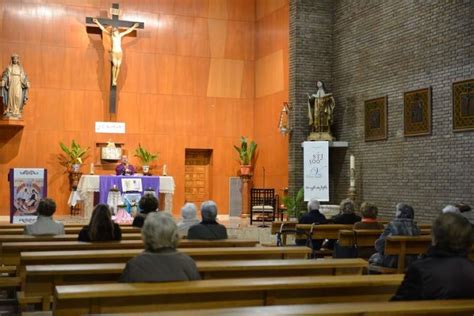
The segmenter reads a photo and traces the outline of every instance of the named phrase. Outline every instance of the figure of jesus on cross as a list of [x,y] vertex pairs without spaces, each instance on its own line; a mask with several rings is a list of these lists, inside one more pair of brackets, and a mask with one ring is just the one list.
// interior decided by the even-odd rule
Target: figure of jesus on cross
[[120,33],[117,27],[112,27],[111,31],[108,30],[99,22],[97,18],[93,18],[93,22],[98,25],[98,26],[103,32],[111,37],[112,45],[110,53],[111,54],[112,70],[112,85],[115,86],[117,85],[117,80],[122,60],[123,53],[122,49],[121,44],[122,37],[130,33],[136,29],[139,25],[139,23],[135,23],[133,26]]
[[[109,108],[110,114],[114,114],[116,109],[116,94],[117,90],[116,88],[123,56],[122,43],[122,38],[137,29],[144,29],[144,22],[136,22],[121,20],[119,18],[120,11],[118,3],[113,3],[111,10],[112,19],[104,18],[100,18],[86,17],[86,24],[91,24],[93,23],[98,26],[103,33],[110,37],[111,43],[110,54],[111,64],[111,80],[110,89]],[[126,28],[124,31],[120,32],[118,28]]]

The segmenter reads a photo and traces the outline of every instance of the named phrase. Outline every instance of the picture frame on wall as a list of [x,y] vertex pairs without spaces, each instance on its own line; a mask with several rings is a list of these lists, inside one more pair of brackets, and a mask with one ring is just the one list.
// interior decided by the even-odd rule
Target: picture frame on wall
[[474,79],[464,80],[465,81],[454,82],[452,88],[453,102],[453,131],[458,132],[465,131],[474,130]]
[[387,122],[387,96],[368,100],[364,101],[365,113],[365,141],[369,141],[386,140],[387,138],[388,125]]
[[431,87],[410,91],[404,93],[404,136],[408,137],[413,136],[431,135],[431,109],[432,108],[431,101]]

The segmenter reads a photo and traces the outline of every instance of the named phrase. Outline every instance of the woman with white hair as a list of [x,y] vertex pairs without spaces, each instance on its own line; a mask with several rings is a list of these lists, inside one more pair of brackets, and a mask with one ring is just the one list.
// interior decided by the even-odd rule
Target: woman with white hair
[[126,266],[119,280],[121,282],[160,282],[177,281],[200,280],[200,275],[193,259],[187,255],[176,251],[179,241],[178,229],[173,218],[167,213],[157,213],[153,212],[148,214],[141,232],[145,247],[145,251],[127,262]]
[[202,203],[201,206],[201,210],[202,222],[198,224],[191,226],[189,229],[187,239],[216,240],[228,239],[226,227],[216,222],[217,214],[217,204],[213,201],[209,200]]
[[199,223],[199,221],[197,217],[197,209],[195,204],[193,203],[187,203],[181,208],[181,212],[182,220],[178,222],[177,227],[178,225],[178,231],[181,237],[182,236],[187,236],[189,228],[194,225]]

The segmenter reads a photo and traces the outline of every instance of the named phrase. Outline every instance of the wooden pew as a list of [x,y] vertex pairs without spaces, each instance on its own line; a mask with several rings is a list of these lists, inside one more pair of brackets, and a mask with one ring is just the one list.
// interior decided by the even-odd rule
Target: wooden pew
[[[27,224],[15,223],[0,223],[0,229],[20,228],[24,228],[26,225]],[[64,223],[63,221],[63,225],[66,227],[81,227],[81,228],[85,225],[87,225],[87,223]],[[131,224],[121,224],[121,226],[131,226]],[[57,220],[60,221],[61,223],[61,220]]]
[[[272,277],[322,275],[361,275],[363,268],[367,267],[367,261],[360,259],[324,259],[320,260],[290,259],[288,260],[257,260],[207,261],[197,261],[196,263],[201,275],[202,279],[243,278]],[[47,307],[55,286],[70,284],[87,284],[116,282],[124,269],[126,263],[106,263],[102,264],[82,264],[60,265],[32,265],[26,266],[22,281],[23,297],[28,298],[39,295],[45,302],[43,308]]]
[[[193,316],[200,316],[233,315],[238,316],[271,315],[277,316],[280,315],[305,315],[328,316],[332,315],[349,316],[378,315],[406,316],[425,315],[472,315],[474,311],[474,300],[446,300],[424,301],[396,302],[367,302],[345,303],[321,304],[294,305],[230,308],[203,309],[193,311]],[[157,316],[178,316],[183,315],[188,311],[170,311],[166,312],[141,313],[142,316],[154,315]],[[127,314],[114,314],[117,316]]]
[[356,275],[352,276],[315,276],[272,278],[207,280],[187,282],[116,284],[75,285],[67,286],[56,286],[54,295],[55,315],[66,315],[70,316],[91,313],[99,313],[128,312],[139,313],[145,311],[188,309],[195,311],[204,308],[298,304],[338,302],[360,302],[387,301],[394,293],[403,279],[403,275]]
[[[0,235],[0,244],[8,242],[34,242],[57,241],[77,241],[78,236],[72,234],[66,235],[44,235],[40,236],[22,235]],[[135,233],[128,233],[122,234],[122,240],[141,240],[141,232]]]
[[[340,246],[351,247],[357,242],[358,247],[374,247],[375,242],[380,236],[383,232],[383,230],[366,230],[359,229],[355,230],[340,230],[338,240]],[[427,229],[421,229],[421,235],[430,235],[431,231]],[[357,238],[355,238],[354,231],[356,234]]]
[[[20,262],[20,252],[25,251],[51,251],[74,250],[88,250],[111,249],[144,249],[143,241],[141,240],[124,240],[117,242],[96,242],[92,243],[88,242],[70,241],[54,241],[32,242],[22,242],[2,243],[2,263],[5,265],[18,265]],[[206,241],[208,240],[181,240],[179,246],[180,248],[227,247],[254,247],[259,241],[237,240],[227,239],[229,240]]]
[[[232,248],[228,247],[224,248],[180,248],[179,250],[189,255],[195,260],[246,260],[277,259],[306,259],[311,253],[311,249],[307,247],[236,247]],[[21,252],[21,266],[44,264],[64,264],[87,263],[102,263],[125,262],[143,251],[140,249],[108,249],[106,250],[88,250],[66,251],[25,252]]]
[[[17,228],[6,228],[0,229],[0,235],[22,235],[24,230],[22,226]],[[136,227],[130,226],[120,226],[121,228],[121,232],[124,233],[140,233],[141,229]],[[68,234],[78,235],[83,226],[77,227],[70,227],[66,226],[65,229],[65,234],[70,235]]]

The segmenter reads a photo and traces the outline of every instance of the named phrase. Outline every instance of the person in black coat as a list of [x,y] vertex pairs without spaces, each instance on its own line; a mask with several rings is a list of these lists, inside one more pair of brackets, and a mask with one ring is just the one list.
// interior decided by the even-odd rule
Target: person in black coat
[[213,201],[209,200],[202,203],[201,206],[201,213],[202,219],[201,223],[191,226],[188,231],[187,239],[215,240],[228,239],[226,227],[216,222],[217,214],[217,204]]
[[434,222],[432,227],[433,245],[428,251],[424,258],[416,261],[409,266],[404,279],[397,291],[392,300],[396,301],[401,300],[418,300],[451,299],[474,298],[474,263],[468,259],[468,255],[471,250],[473,233],[472,228],[468,220],[458,214],[452,213],[446,213],[440,215]]
[[79,233],[78,237],[78,241],[91,242],[114,241],[121,241],[121,231],[120,226],[112,221],[111,216],[111,212],[108,205],[104,204],[98,204],[94,208],[89,225],[83,227]]
[[[301,224],[325,224],[328,222],[325,216],[319,212],[320,202],[316,199],[311,199],[307,206],[308,212],[300,217],[298,223]],[[314,250],[319,250],[324,240],[318,240],[312,239],[312,246]],[[295,239],[296,244],[301,246],[306,245],[307,239]]]
[[[344,199],[340,204],[340,213],[332,217],[329,221],[329,223],[336,224],[347,225],[351,225],[357,222],[361,221],[361,217],[355,214],[355,206],[354,202],[350,199]],[[329,239],[323,246],[328,249],[333,249],[336,241],[335,239]]]
[[157,199],[154,195],[150,194],[146,194],[141,197],[139,204],[140,211],[135,217],[133,221],[132,226],[140,228],[142,228],[144,224],[144,222],[146,218],[149,213],[154,212],[158,209],[158,201]]

